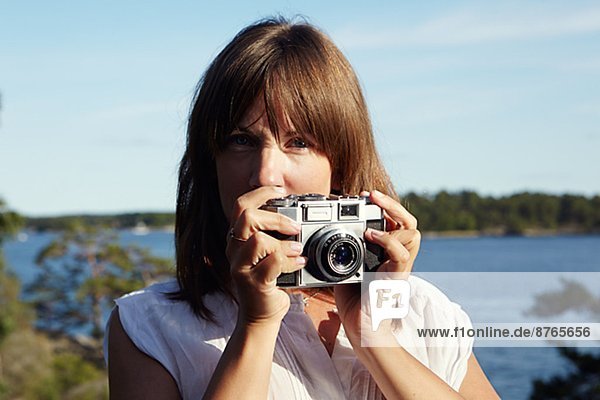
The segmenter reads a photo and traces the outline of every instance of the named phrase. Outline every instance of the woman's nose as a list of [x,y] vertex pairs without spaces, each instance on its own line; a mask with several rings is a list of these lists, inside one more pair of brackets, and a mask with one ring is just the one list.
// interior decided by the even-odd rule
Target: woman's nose
[[270,148],[265,148],[258,154],[250,179],[250,184],[253,189],[262,186],[284,186],[284,171],[285,161],[282,153],[280,149],[276,147],[268,147]]

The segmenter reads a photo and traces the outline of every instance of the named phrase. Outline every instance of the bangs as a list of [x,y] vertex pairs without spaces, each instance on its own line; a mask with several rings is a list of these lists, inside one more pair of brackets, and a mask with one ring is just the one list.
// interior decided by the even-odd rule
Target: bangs
[[240,124],[246,114],[257,101],[262,101],[270,130],[278,142],[281,135],[280,128],[281,118],[286,117],[297,135],[327,157],[343,190],[354,191],[359,188],[356,167],[365,156],[361,150],[373,147],[370,121],[357,78],[345,57],[325,35],[312,27],[305,25],[279,26],[268,32],[261,32],[261,28],[245,33],[235,44],[225,48],[205,78],[210,84],[209,93],[204,104],[209,132],[207,140],[213,157],[224,149],[228,137],[234,130],[242,128]]
[[305,42],[287,47],[274,67],[266,78],[262,95],[270,128],[278,140],[280,134],[276,116],[283,112],[295,129],[297,134],[325,154],[335,169],[357,149],[361,148],[359,143],[364,136],[371,133],[369,118],[361,118],[366,112],[355,74],[343,55],[330,43],[325,41],[323,37],[315,37],[314,41],[308,40],[304,36]]

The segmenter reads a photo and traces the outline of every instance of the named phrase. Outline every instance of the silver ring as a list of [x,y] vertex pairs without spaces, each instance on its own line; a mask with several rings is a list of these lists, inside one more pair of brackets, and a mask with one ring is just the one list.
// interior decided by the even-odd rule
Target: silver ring
[[234,229],[232,227],[229,231],[229,238],[235,240],[239,242],[246,242],[247,240],[248,239],[239,238],[241,237],[236,237],[234,233]]

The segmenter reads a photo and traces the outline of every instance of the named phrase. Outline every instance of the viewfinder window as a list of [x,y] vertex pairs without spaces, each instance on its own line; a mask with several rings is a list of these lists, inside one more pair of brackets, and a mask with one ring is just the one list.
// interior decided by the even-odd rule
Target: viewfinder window
[[341,204],[340,206],[339,217],[340,220],[349,220],[358,219],[359,208],[359,204]]

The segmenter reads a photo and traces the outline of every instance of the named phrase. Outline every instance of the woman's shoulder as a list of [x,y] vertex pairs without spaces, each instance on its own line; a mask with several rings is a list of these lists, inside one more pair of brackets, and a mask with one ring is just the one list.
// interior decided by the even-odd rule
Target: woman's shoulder
[[143,288],[126,294],[115,300],[116,304],[121,308],[121,306],[134,307],[152,308],[158,305],[166,305],[171,306],[177,303],[173,295],[178,292],[179,288],[176,279],[171,279],[164,281],[155,283]]
[[[185,307],[189,308],[188,303],[183,300],[180,300],[178,295],[180,287],[176,279],[171,279],[154,283],[141,289],[130,292],[114,300],[118,306],[129,305],[138,306],[150,309],[157,306],[174,307]],[[220,310],[225,305],[230,304],[234,304],[232,300],[223,293],[218,291],[204,295],[204,300],[208,308]]]
[[194,314],[192,309],[186,301],[176,298],[180,287],[175,279],[165,281],[156,283],[139,290],[127,294],[115,300],[119,313],[121,321],[129,334],[149,329],[156,331],[184,328],[184,331],[189,331],[192,326],[198,336],[212,331],[214,325],[219,326],[227,325],[237,311],[234,302],[224,294],[219,292],[204,295],[205,305],[213,312],[214,321],[208,321]]
[[[209,380],[233,327],[237,310],[232,300],[222,293],[212,293],[204,296],[205,303],[215,316],[215,321],[207,321],[194,314],[187,302],[177,299],[175,295],[180,289],[176,280],[167,280],[127,294],[116,300],[119,320],[125,333],[137,349],[160,363],[174,379],[183,394],[184,399],[190,393],[202,393],[202,388]],[[105,354],[108,355],[108,342],[105,335]],[[203,360],[199,363],[189,364],[189,360]]]

